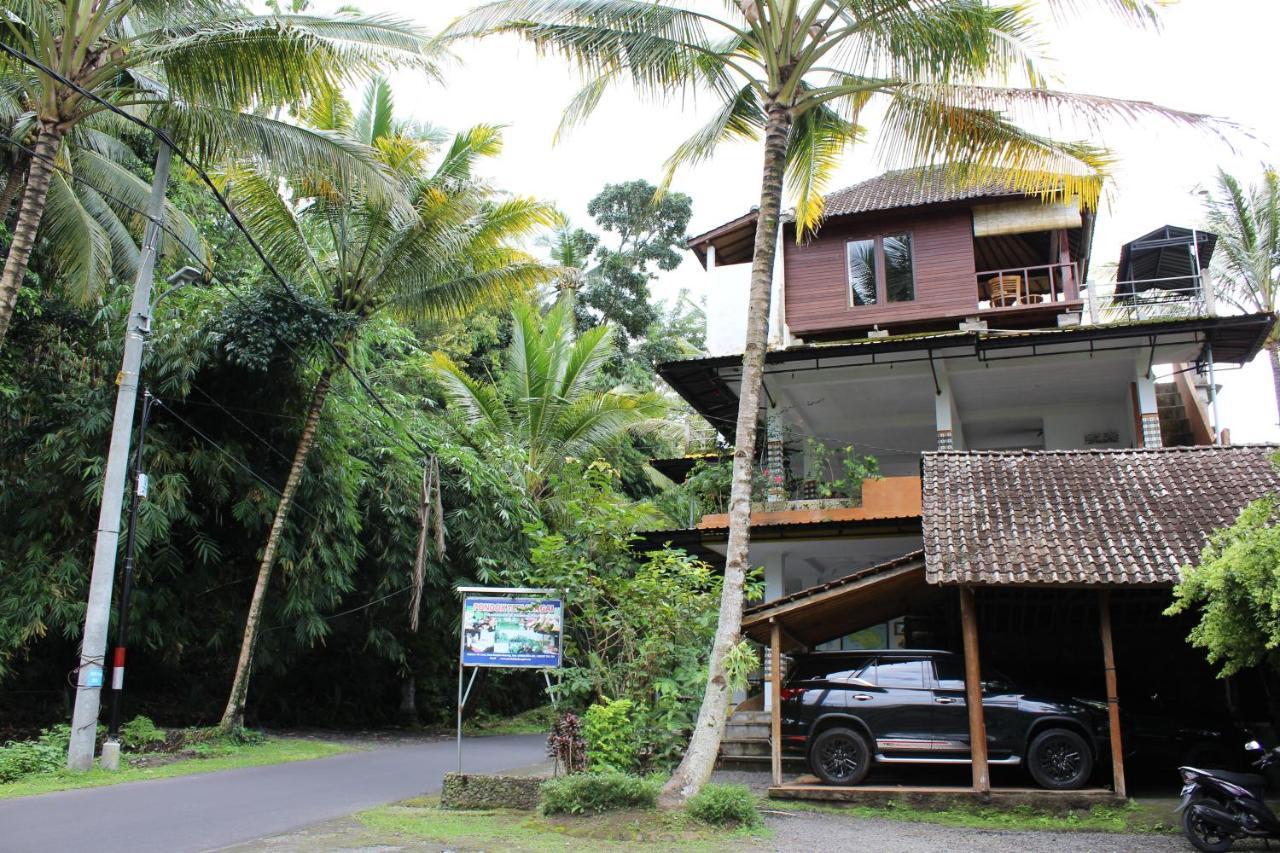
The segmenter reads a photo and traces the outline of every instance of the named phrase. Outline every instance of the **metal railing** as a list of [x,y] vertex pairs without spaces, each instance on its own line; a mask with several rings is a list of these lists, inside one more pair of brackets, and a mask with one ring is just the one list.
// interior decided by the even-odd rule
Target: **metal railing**
[[683,435],[681,454],[686,455],[708,454],[720,452],[724,447],[720,442],[718,432],[712,428],[698,428],[690,425],[686,425]]
[[1078,272],[1076,262],[1061,263],[983,271],[975,274],[979,310],[1018,307],[1033,307],[1037,305],[1058,303],[1078,298]]
[[1181,276],[1169,278],[1117,282],[1112,293],[1099,293],[1089,298],[1091,321],[1097,323],[1132,322],[1159,319],[1174,319],[1182,317],[1210,316],[1214,314],[1214,296],[1208,277]]

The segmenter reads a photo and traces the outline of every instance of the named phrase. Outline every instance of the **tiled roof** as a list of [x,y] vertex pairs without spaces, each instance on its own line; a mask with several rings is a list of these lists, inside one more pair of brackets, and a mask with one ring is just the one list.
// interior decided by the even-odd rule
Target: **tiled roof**
[[1022,584],[1166,584],[1178,581],[1180,567],[1196,562],[1209,532],[1233,522],[1246,503],[1280,489],[1280,477],[1270,460],[1280,447],[1251,446],[1124,450],[987,452],[944,452],[923,454],[923,537],[929,583]]
[[996,181],[969,183],[958,181],[953,173],[941,167],[892,171],[851,186],[832,192],[824,197],[824,216],[828,217],[919,206],[977,198],[1022,195],[1005,183]]
[[806,588],[797,592],[747,607],[744,611],[744,617],[749,617],[783,605],[813,597],[821,593],[851,585],[880,574],[919,562],[923,556],[923,551],[918,549],[876,565],[857,570],[846,576],[821,584]]

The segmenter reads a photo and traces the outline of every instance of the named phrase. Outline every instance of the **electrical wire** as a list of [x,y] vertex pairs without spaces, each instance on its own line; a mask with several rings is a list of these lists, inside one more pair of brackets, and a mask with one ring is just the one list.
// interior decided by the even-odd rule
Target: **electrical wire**
[[[201,259],[201,255],[171,226],[164,221],[151,216],[145,211],[99,187],[87,179],[58,164],[55,159],[39,153],[6,133],[0,132],[0,139],[49,164],[52,169],[87,187],[161,229],[183,248],[194,262],[200,265],[211,282],[221,287],[243,308],[250,310],[246,301],[214,269],[210,263]],[[402,450],[413,453],[415,449],[399,443],[397,436],[386,425],[376,422],[366,414],[363,407],[357,405],[336,386],[331,386],[331,391],[352,406],[352,410],[385,435]],[[304,370],[308,367],[307,360],[288,341],[281,341]],[[214,405],[226,409],[213,400]],[[313,378],[318,381],[320,372]],[[298,297],[289,294],[296,301]],[[412,437],[405,435],[409,440],[413,441]]]
[[[224,195],[207,173],[165,130],[138,116],[127,111],[96,94],[42,62],[6,43],[0,41],[0,50],[56,80],[129,122],[149,131],[172,151],[184,163],[192,170],[209,191],[265,267],[296,303],[304,305],[296,292],[236,213]],[[336,358],[383,413],[394,420],[395,416],[368,383],[356,371],[338,345],[329,337],[325,341]],[[431,452],[411,434],[404,436],[426,457]]]
[[[412,589],[415,585],[411,584],[365,604],[332,614],[318,617],[322,621],[328,621],[372,607],[394,597],[402,594]],[[264,634],[294,626],[287,624],[280,624],[264,629]]]
[[[184,418],[158,398],[153,398],[153,403],[163,409],[233,463],[247,473],[273,494],[282,499],[284,494],[281,489],[277,487],[232,453],[189,421]],[[301,512],[319,524],[323,523],[321,518],[295,502],[291,508]]]

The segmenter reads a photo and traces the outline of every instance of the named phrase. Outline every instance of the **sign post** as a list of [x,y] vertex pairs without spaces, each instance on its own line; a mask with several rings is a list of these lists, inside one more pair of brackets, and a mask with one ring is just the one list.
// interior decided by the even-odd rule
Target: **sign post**
[[[548,670],[561,666],[563,639],[563,600],[558,589],[459,587],[455,590],[464,597],[460,631],[457,731],[458,771],[462,772],[463,711],[479,668],[505,668],[542,669],[550,685]],[[473,669],[470,679],[466,679],[465,671],[469,666]]]

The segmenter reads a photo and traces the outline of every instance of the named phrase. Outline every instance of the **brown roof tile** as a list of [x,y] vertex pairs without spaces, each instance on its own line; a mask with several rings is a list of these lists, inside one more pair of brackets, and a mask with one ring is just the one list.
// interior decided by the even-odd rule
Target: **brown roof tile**
[[1244,446],[1121,450],[924,453],[923,466],[923,537],[929,583],[1020,584],[1169,584],[1177,581],[1179,568],[1196,561],[1209,533],[1234,521],[1246,503],[1280,489],[1280,475],[1271,461],[1277,446]]
[[997,181],[971,182],[960,181],[955,174],[942,167],[891,171],[854,185],[833,192],[824,196],[824,216],[828,217],[919,206],[979,198],[1024,195],[1005,183]]

